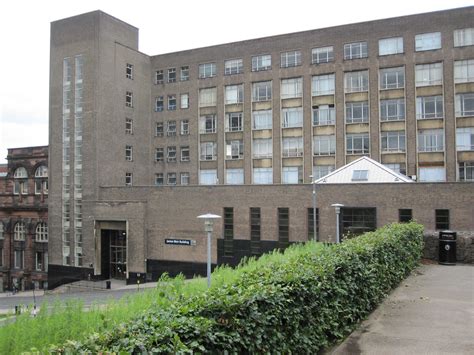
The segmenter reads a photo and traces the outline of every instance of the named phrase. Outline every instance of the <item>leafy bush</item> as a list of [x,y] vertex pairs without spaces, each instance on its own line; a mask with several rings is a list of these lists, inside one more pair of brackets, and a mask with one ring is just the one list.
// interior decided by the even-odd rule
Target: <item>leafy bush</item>
[[172,353],[213,352],[248,353],[279,352],[283,353],[314,352],[341,338],[353,329],[360,320],[365,318],[393,287],[406,277],[417,264],[422,253],[423,227],[414,223],[404,224],[394,224],[337,245],[326,245],[312,242],[291,247],[283,254],[275,253],[265,256],[258,260],[248,260],[231,273],[225,270],[230,280],[221,280],[207,291],[175,298],[166,308],[155,306],[134,320],[95,334],[83,341],[71,341],[50,350],[57,352],[141,352]]

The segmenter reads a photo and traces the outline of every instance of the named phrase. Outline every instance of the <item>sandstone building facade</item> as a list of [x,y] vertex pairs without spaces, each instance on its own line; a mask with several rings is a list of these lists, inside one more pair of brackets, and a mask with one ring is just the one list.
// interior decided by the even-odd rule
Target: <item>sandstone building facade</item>
[[7,159],[8,163],[4,173],[0,175],[0,291],[16,289],[21,290],[27,290],[33,287],[40,288],[47,288],[48,254],[48,146],[40,147],[16,148],[8,149]]
[[242,257],[307,239],[311,233],[311,181],[365,155],[418,181],[410,186],[372,185],[321,186],[318,191],[319,235],[328,240],[334,239],[334,210],[326,202],[346,204],[345,217],[375,227],[399,219],[399,210],[412,210],[412,217],[422,220],[429,229],[436,229],[436,218],[451,220],[450,228],[472,228],[472,205],[460,207],[457,202],[472,198],[474,155],[474,7],[464,8],[302,32],[151,56],[138,51],[138,29],[102,12],[96,11],[51,23],[50,104],[50,275],[56,275],[54,284],[79,277],[113,277],[131,279],[157,276],[162,270],[197,270],[205,260],[202,241],[188,247],[166,244],[166,239],[180,238],[197,239],[203,229],[194,217],[210,210],[224,217],[216,226],[217,242],[213,262],[236,263]]

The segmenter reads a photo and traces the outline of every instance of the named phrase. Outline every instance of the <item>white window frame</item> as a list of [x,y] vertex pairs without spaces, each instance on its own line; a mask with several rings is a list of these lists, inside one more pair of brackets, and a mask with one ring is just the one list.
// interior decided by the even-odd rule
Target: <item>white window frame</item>
[[177,132],[177,125],[175,120],[169,120],[171,121],[167,121],[167,136],[176,136]]
[[14,226],[14,240],[17,241],[25,241],[26,239],[26,227],[24,222],[16,222]]
[[201,142],[200,145],[200,161],[212,161],[217,160],[217,143],[215,142]]
[[133,185],[133,174],[128,172],[125,175],[125,186],[130,187]]
[[470,117],[474,116],[474,93],[473,92],[469,93],[455,94],[455,113],[456,117]]
[[176,146],[168,146],[167,149],[167,162],[171,162],[173,163],[177,161],[177,151]]
[[243,84],[239,84],[237,85],[231,85],[225,86],[225,103],[226,105],[231,104],[239,104],[243,102],[244,93],[243,90]]
[[406,148],[406,136],[405,131],[385,131],[381,133],[381,152],[386,153],[398,153],[405,152]]
[[167,81],[168,83],[172,83],[176,82],[177,78],[176,68],[171,68],[167,69]]
[[367,58],[368,54],[368,45],[366,41],[363,41],[359,42],[355,42],[344,44],[344,60],[351,60],[356,59]]
[[367,92],[369,89],[369,74],[368,70],[363,70],[361,71],[345,72],[345,93],[362,92]]
[[[421,120],[422,119],[442,119],[444,116],[444,100],[442,95],[438,95],[434,96],[422,96],[416,97],[416,118]],[[434,112],[427,112],[427,108],[434,102]],[[438,107],[440,102],[442,107]]]
[[466,59],[468,60],[463,60],[455,61],[454,64],[454,82],[457,83],[461,83],[474,82],[474,59]]
[[317,64],[328,63],[334,61],[334,47],[332,46],[328,46],[324,47],[312,48],[312,64]]
[[331,156],[335,155],[336,151],[336,137],[335,133],[330,135],[317,135],[313,136],[313,156]]
[[303,156],[303,152],[304,148],[303,143],[303,137],[284,137],[282,140],[282,156],[285,157],[299,157]]
[[430,33],[424,33],[415,35],[415,52],[434,50],[442,48],[442,43],[441,32],[434,32]]
[[163,96],[159,96],[155,98],[155,112],[160,112],[164,111],[164,98]]
[[217,102],[217,91],[216,87],[212,87],[210,88],[204,88],[199,90],[199,107],[205,107],[216,106]]
[[[369,122],[370,114],[369,105],[367,101],[363,101],[359,102],[345,102],[345,122],[349,124],[352,123],[365,123]],[[354,114],[359,112],[360,110],[361,116],[354,116]]]
[[301,107],[293,107],[291,108],[285,108],[281,110],[281,127],[284,128],[290,128],[303,127],[303,108]]
[[189,120],[185,119],[187,120],[181,120],[180,123],[180,135],[188,135],[190,134],[189,127]]
[[282,168],[282,184],[297,184],[301,182],[302,171],[302,167],[300,166],[286,166]]
[[164,135],[164,123],[162,122],[156,122],[155,127],[155,136],[158,137],[163,137]]
[[22,249],[14,249],[14,268],[17,269],[24,269],[24,250]]
[[182,66],[180,69],[180,81],[188,81],[190,77],[189,74],[189,66]]
[[[381,68],[379,71],[379,89],[382,90],[400,89],[405,87],[405,67],[393,67],[391,68]],[[395,79],[393,83],[388,80],[392,74]]]
[[170,172],[168,173],[167,174],[167,185],[176,185],[177,183],[177,176],[176,172]]
[[313,175],[314,179],[319,179],[327,175],[336,169],[334,165],[314,165],[313,168]]
[[303,79],[302,77],[298,77],[296,78],[282,79],[281,82],[281,99],[301,98],[302,97],[303,87]]
[[190,176],[189,172],[181,172],[180,175],[180,184],[183,185],[189,185],[190,181]]
[[215,169],[209,169],[205,170],[200,170],[199,173],[199,184],[202,185],[216,185],[218,182],[217,174],[217,170]]
[[180,94],[180,108],[183,109],[188,109],[189,107],[189,94],[187,93],[182,93],[184,94]]
[[128,107],[133,108],[133,92],[129,91],[126,91],[126,95],[125,106]]
[[125,150],[125,160],[128,161],[133,161],[133,147],[130,145],[126,145]]
[[426,129],[424,130],[418,130],[417,136],[417,140],[418,152],[440,152],[444,151],[444,129]]
[[272,184],[273,182],[273,169],[271,168],[253,168],[252,174],[252,178],[253,184]]
[[232,169],[226,169],[226,176],[225,183],[228,185],[240,185],[244,184],[244,169],[240,168],[234,168]]
[[[400,98],[398,99],[394,99],[380,100],[379,113],[381,121],[401,121],[405,120],[405,98]],[[392,111],[395,111],[395,115],[392,114]]]
[[461,128],[457,128],[456,131],[456,150],[459,151],[474,151],[474,127],[463,127]]
[[[228,132],[239,132],[243,131],[243,125],[244,127],[243,120],[243,112],[233,112],[231,113],[226,113],[225,126],[225,131]],[[235,127],[234,123],[236,122],[238,123]]]
[[[370,153],[370,137],[369,133],[359,133],[355,134],[346,134],[346,155],[362,155]],[[357,144],[358,146],[360,142],[361,148],[353,147]],[[349,140],[351,143],[352,148],[349,148]]]
[[190,160],[190,150],[189,146],[181,146],[180,149],[180,160],[183,162],[189,162]]
[[251,60],[252,62],[252,71],[256,72],[257,71],[262,71],[271,70],[272,66],[272,61],[270,53],[265,55],[262,55],[252,56]]
[[48,242],[48,227],[47,223],[43,222],[41,222],[37,224],[35,232],[35,241],[38,242]]
[[302,64],[301,51],[299,50],[294,50],[292,51],[282,52],[280,56],[281,57],[280,66],[282,68],[286,68],[299,66]]
[[155,84],[163,84],[164,82],[164,71],[162,70],[156,70],[155,73]]
[[256,82],[252,83],[252,101],[255,102],[270,101],[272,98],[272,81],[265,81],[261,82]]
[[226,160],[234,160],[243,159],[244,155],[244,145],[243,140],[230,140],[226,142]]
[[239,74],[243,73],[243,59],[240,58],[238,59],[225,60],[224,64],[225,70],[225,75],[232,75]]
[[259,111],[253,111],[252,114],[252,130],[272,129],[273,119],[272,110],[263,110]]
[[312,77],[312,96],[316,96],[333,95],[335,92],[335,75],[333,72],[332,74],[316,75]]
[[126,118],[125,125],[125,134],[133,134],[133,119],[129,118]]
[[379,43],[379,56],[384,56],[389,55],[400,54],[404,53],[403,42],[403,37],[390,37],[392,38],[388,38],[380,39],[378,45]]
[[212,63],[204,63],[199,65],[199,79],[202,79],[214,77],[217,75],[217,67],[215,62],[210,62]]
[[[446,170],[444,166],[437,167],[431,167],[427,166],[429,167],[419,167],[419,174],[418,174],[420,183],[421,182],[442,182],[446,181]],[[428,175],[432,175],[432,176],[428,178]]]
[[[474,162],[470,161],[472,162],[459,162],[458,165],[458,180],[461,181],[474,181]],[[469,177],[470,174],[470,179]]]
[[[204,116],[200,116],[199,123],[199,133],[202,134],[207,134],[216,133],[217,129],[217,124],[216,115],[202,115]],[[209,128],[208,126],[209,123]]]
[[474,45],[474,28],[463,28],[465,29],[460,29],[456,30],[453,32],[454,42],[454,47],[459,47],[470,46]]
[[156,173],[155,176],[155,186],[164,186],[164,174],[162,173]]
[[156,148],[155,149],[155,162],[163,162],[164,160],[164,148],[160,147]]
[[176,95],[168,95],[168,103],[167,108],[169,111],[173,111],[177,109],[177,102]]
[[273,143],[272,138],[254,138],[252,141],[252,157],[258,159],[267,158],[271,158],[273,154]]
[[441,62],[436,62],[438,63],[420,64],[415,66],[415,86],[418,87],[438,85],[443,85],[443,66]]
[[312,122],[313,126],[321,126],[334,125],[336,120],[336,112],[334,103],[331,105],[323,105],[313,106],[312,111]]
[[127,63],[126,66],[126,78],[129,79],[133,80],[133,65],[129,63]]

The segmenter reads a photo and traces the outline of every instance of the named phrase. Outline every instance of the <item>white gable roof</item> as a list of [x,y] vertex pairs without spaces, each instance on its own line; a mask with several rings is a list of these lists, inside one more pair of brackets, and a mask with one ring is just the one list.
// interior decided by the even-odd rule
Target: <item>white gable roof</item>
[[[368,157],[364,156],[340,168],[317,180],[316,183],[372,183],[389,183],[412,182],[414,181],[406,176],[402,175]],[[355,170],[363,171],[367,171],[367,180],[353,180],[353,175]]]

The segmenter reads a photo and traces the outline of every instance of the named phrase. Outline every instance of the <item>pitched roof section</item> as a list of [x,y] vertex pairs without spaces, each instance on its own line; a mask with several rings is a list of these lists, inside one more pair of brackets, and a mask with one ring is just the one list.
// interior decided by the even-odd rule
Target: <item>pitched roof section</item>
[[317,180],[316,183],[320,184],[327,183],[331,184],[342,183],[394,183],[415,182],[408,177],[398,173],[387,167],[368,157],[364,156],[340,168]]

